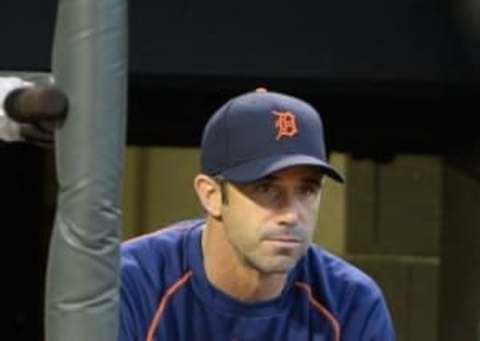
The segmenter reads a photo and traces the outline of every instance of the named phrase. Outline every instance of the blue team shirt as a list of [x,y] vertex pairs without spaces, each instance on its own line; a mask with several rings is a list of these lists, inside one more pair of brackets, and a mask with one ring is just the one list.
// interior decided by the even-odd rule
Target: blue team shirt
[[213,286],[207,279],[203,263],[201,236],[205,224],[203,220],[181,222],[160,231],[126,242],[122,247],[121,316],[120,341],[216,341],[261,341],[268,340],[301,341],[305,340],[320,341],[395,341],[392,322],[381,291],[372,279],[355,267],[315,245],[310,246],[307,252],[290,272],[282,294],[274,299],[257,303],[245,303],[237,300]]

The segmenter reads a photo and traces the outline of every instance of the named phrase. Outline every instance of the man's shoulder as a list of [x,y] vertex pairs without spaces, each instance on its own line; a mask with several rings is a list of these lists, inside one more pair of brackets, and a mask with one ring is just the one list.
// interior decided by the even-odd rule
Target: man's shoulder
[[308,251],[304,263],[304,276],[309,282],[312,293],[332,314],[343,327],[343,339],[348,340],[395,340],[395,334],[389,311],[382,291],[378,284],[367,274],[356,266],[345,259],[325,250],[318,246],[311,246]]
[[160,229],[154,232],[142,235],[123,242],[121,246],[121,252],[122,260],[135,259],[140,260],[146,258],[158,258],[162,256],[168,256],[168,254],[179,252],[185,245],[186,240],[196,228],[201,228],[204,223],[204,219],[194,219],[190,220],[180,221]]
[[152,287],[156,289],[162,288],[164,284],[174,282],[182,274],[183,274],[188,266],[188,254],[192,245],[197,244],[190,242],[194,235],[195,231],[199,231],[204,224],[203,220],[197,219],[195,220],[182,221],[161,229],[153,233],[146,234],[136,238],[124,242],[121,247],[121,269],[123,286],[133,286],[148,283],[148,287]]
[[373,278],[355,265],[349,261],[322,248],[316,245],[312,245],[309,249],[306,259],[308,272],[312,278],[312,282],[321,281],[323,286],[330,291],[336,296],[347,294],[356,296],[358,295],[375,300],[383,297],[382,291]]

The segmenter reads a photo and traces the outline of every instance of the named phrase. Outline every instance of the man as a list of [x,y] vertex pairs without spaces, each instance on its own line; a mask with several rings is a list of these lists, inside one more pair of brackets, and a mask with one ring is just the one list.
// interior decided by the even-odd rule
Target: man
[[64,118],[66,114],[67,99],[59,90],[52,86],[37,86],[30,82],[25,81],[17,77],[0,77],[0,141],[9,142],[24,142],[45,148],[51,148],[53,145],[53,136],[54,124]]
[[327,163],[322,125],[319,114],[310,105],[299,99],[283,94],[260,90],[233,98],[217,111],[206,125],[202,140],[202,172],[194,179],[194,188],[206,214],[205,219],[180,222],[161,231],[126,242],[122,248],[121,321],[120,341],[161,340],[299,340],[388,341],[395,340],[392,322],[381,291],[373,280],[356,268],[312,243],[325,175],[342,183],[342,178],[332,166]]

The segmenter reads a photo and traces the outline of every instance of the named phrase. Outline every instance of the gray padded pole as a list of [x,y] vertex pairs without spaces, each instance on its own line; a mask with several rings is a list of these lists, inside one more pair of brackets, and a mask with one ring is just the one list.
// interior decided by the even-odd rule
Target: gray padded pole
[[118,332],[119,274],[120,211],[121,183],[125,142],[127,67],[126,45],[127,31],[127,0],[59,0],[53,55],[53,73],[56,83],[69,97],[69,112],[65,123],[56,131],[56,157],[59,186],[58,205],[50,247],[47,277],[45,309],[46,341],[116,341]]

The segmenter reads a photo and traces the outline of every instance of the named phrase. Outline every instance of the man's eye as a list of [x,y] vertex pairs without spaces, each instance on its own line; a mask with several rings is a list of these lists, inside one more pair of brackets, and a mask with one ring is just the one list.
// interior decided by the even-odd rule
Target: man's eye
[[301,193],[306,196],[310,196],[315,195],[317,194],[319,190],[319,185],[309,184],[301,187]]
[[263,183],[258,184],[255,186],[255,190],[260,193],[267,193],[273,190],[273,186],[271,183],[265,182]]

